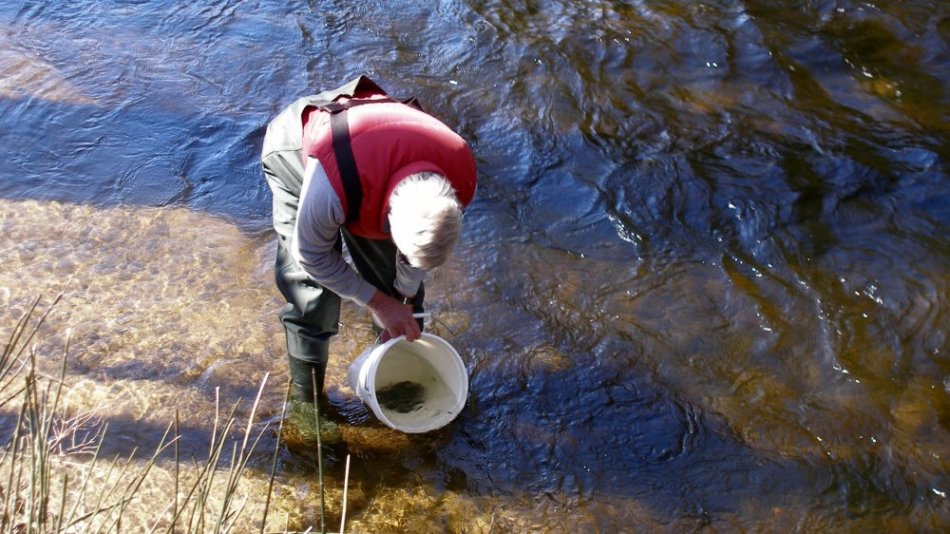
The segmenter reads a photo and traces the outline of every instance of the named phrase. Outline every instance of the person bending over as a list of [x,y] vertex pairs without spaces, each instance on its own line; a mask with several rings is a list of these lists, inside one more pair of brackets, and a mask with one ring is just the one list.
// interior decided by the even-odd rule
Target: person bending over
[[[341,297],[367,307],[382,328],[384,340],[402,335],[411,342],[419,338],[424,324],[412,314],[424,312],[424,274],[445,262],[461,233],[462,211],[472,200],[476,187],[476,164],[468,144],[445,124],[422,111],[414,101],[397,102],[370,79],[362,75],[341,87],[298,99],[268,124],[261,157],[263,171],[273,197],[273,224],[277,234],[276,283],[287,303],[278,314],[286,332],[287,353],[294,399],[312,402],[314,389],[322,393],[330,339],[338,332]],[[345,243],[351,263],[341,253]]]

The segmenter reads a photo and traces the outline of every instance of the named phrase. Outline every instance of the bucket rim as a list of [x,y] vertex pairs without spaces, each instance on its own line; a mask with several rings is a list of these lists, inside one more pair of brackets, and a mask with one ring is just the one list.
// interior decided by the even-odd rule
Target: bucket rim
[[[459,353],[451,343],[437,335],[423,332],[419,339],[410,343],[404,336],[392,338],[383,343],[374,345],[366,349],[360,359],[365,356],[370,358],[365,364],[361,364],[351,381],[351,385],[358,396],[376,417],[381,422],[386,426],[405,433],[424,433],[444,427],[460,414],[468,400],[470,383],[468,370]],[[436,349],[449,352],[452,362],[450,374],[454,375],[461,387],[456,390],[453,389],[455,401],[446,418],[433,420],[428,424],[423,424],[413,427],[392,420],[376,400],[376,370],[383,356],[393,347],[403,342],[408,346],[421,340]]]
[[[427,339],[433,339],[445,344],[455,350],[449,342],[440,336],[427,332],[422,332],[420,336],[416,341]],[[385,342],[375,346],[381,347],[394,344],[400,341],[405,341],[409,343],[414,343],[407,340],[405,335],[401,335],[394,338],[391,338]]]

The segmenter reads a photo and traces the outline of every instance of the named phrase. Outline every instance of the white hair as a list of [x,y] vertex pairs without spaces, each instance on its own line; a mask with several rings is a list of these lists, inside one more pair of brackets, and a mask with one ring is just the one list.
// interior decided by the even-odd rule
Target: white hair
[[390,212],[389,217],[390,227],[393,240],[400,252],[405,255],[412,266],[427,270],[440,266],[445,262],[461,233],[462,210],[453,188],[443,176],[430,172],[420,172],[408,176],[395,187],[389,199]]

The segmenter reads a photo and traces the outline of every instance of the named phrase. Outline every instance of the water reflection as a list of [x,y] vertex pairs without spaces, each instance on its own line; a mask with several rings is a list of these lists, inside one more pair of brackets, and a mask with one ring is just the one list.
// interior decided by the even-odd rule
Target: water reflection
[[[431,281],[436,330],[464,355],[473,377],[469,408],[450,429],[425,439],[400,438],[377,425],[344,386],[330,390],[332,408],[344,423],[346,447],[331,452],[329,472],[335,484],[343,452],[355,453],[354,527],[370,531],[781,530],[942,530],[949,525],[950,404],[947,329],[950,181],[946,180],[948,16],[941,2],[710,2],[541,0],[530,2],[406,2],[397,13],[384,4],[314,1],[272,5],[214,2],[197,5],[76,3],[56,10],[43,3],[0,6],[0,105],[6,134],[0,154],[10,164],[1,183],[3,329],[35,294],[68,290],[69,304],[56,312],[80,344],[71,373],[92,391],[80,404],[115,398],[116,452],[161,431],[176,406],[193,417],[187,448],[200,449],[216,385],[229,400],[253,395],[261,371],[270,370],[276,383],[265,395],[265,417],[275,417],[280,396],[282,340],[276,325],[266,196],[255,158],[263,124],[300,93],[367,71],[397,95],[417,94],[429,109],[473,142],[483,175],[460,251]],[[297,505],[294,522],[314,525],[312,458],[305,443],[283,456],[281,495]],[[331,365],[329,383],[342,384],[347,361],[372,339],[364,317],[351,308]],[[50,330],[41,349],[55,355],[60,339]]]

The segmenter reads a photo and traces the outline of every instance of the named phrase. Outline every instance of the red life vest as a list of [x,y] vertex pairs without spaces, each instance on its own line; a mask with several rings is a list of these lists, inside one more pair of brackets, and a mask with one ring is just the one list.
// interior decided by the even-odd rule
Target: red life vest
[[462,206],[467,206],[472,200],[476,187],[476,168],[474,158],[466,142],[457,134],[437,119],[412,106],[391,100],[383,93],[362,94],[357,91],[352,100],[345,97],[335,102],[346,106],[349,141],[362,192],[358,214],[350,213],[346,187],[339,167],[330,125],[330,113],[320,107],[307,107],[303,113],[302,158],[312,156],[320,160],[334,190],[340,199],[346,218],[345,226],[352,234],[371,239],[387,239],[391,237],[388,221],[390,195],[398,183],[411,174],[427,171],[442,175],[451,183]]

